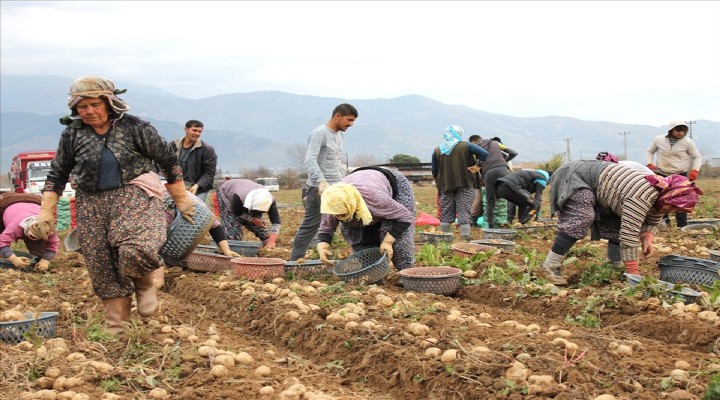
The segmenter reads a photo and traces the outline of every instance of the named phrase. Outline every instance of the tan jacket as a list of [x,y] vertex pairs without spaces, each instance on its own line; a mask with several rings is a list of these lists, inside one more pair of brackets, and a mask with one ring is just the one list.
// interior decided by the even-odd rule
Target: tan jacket
[[654,163],[657,172],[666,175],[686,173],[692,170],[700,170],[702,158],[693,141],[686,136],[680,139],[671,147],[668,135],[659,135],[653,141],[647,150],[646,157],[646,164]]

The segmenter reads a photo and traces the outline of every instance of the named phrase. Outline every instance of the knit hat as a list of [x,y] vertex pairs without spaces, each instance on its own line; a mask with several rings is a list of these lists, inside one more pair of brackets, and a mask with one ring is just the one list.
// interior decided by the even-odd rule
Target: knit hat
[[68,106],[72,111],[73,115],[77,115],[76,106],[83,98],[96,98],[103,97],[108,100],[109,105],[116,113],[121,114],[129,110],[130,106],[116,95],[125,93],[127,89],[116,89],[114,83],[108,79],[97,76],[88,75],[76,79],[71,85],[69,91]]

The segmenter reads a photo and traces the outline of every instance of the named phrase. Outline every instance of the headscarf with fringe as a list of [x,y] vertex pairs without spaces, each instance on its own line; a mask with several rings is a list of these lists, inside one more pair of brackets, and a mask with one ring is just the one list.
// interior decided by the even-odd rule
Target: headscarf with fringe
[[450,155],[455,146],[461,141],[464,132],[463,128],[457,125],[449,125],[445,130],[443,134],[444,136],[444,140],[439,146],[441,154],[446,155]]
[[671,175],[667,177],[662,177],[658,175],[648,175],[644,177],[656,188],[660,191],[660,195],[654,205],[656,209],[660,210],[664,206],[668,204],[673,205],[681,211],[687,213],[692,211],[699,200],[699,195],[704,193],[692,182],[688,178],[681,175]]
[[370,225],[373,218],[364,200],[359,192],[354,186],[344,183],[338,183],[329,186],[322,194],[321,199],[321,213],[334,215],[340,220],[344,222],[348,221],[354,217],[361,221],[364,226]]
[[102,97],[107,100],[112,110],[119,115],[122,114],[130,109],[129,105],[116,95],[126,93],[127,89],[116,89],[114,83],[109,79],[97,76],[90,75],[83,76],[75,80],[70,86],[68,102],[68,106],[72,111],[71,117],[77,115],[76,105],[84,98],[97,98]]

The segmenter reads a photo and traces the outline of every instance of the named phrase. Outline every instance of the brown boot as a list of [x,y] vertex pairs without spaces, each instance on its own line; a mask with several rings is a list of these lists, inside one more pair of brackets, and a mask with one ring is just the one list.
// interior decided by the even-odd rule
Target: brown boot
[[118,298],[111,298],[102,300],[105,307],[105,322],[107,327],[107,331],[112,334],[115,335],[123,333],[125,329],[125,323],[130,322],[131,316],[131,297],[120,297]]
[[132,279],[135,286],[135,290],[137,305],[137,309],[140,316],[145,317],[149,317],[154,315],[157,313],[159,306],[157,295],[157,289],[154,283],[155,272],[151,272],[140,278],[134,278]]

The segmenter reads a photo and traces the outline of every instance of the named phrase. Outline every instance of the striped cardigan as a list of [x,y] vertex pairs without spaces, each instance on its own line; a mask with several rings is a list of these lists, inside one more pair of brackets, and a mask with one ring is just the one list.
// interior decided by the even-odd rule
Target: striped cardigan
[[562,209],[563,204],[578,190],[583,189],[592,190],[599,205],[611,211],[621,219],[620,236],[621,260],[626,261],[639,259],[640,247],[639,233],[647,231],[656,234],[658,225],[662,218],[662,214],[658,213],[653,206],[659,196],[659,191],[652,186],[646,179],[644,173],[622,165],[600,161],[593,160],[589,161],[575,161],[564,164],[553,175],[550,182],[551,186],[551,209],[553,213]]

